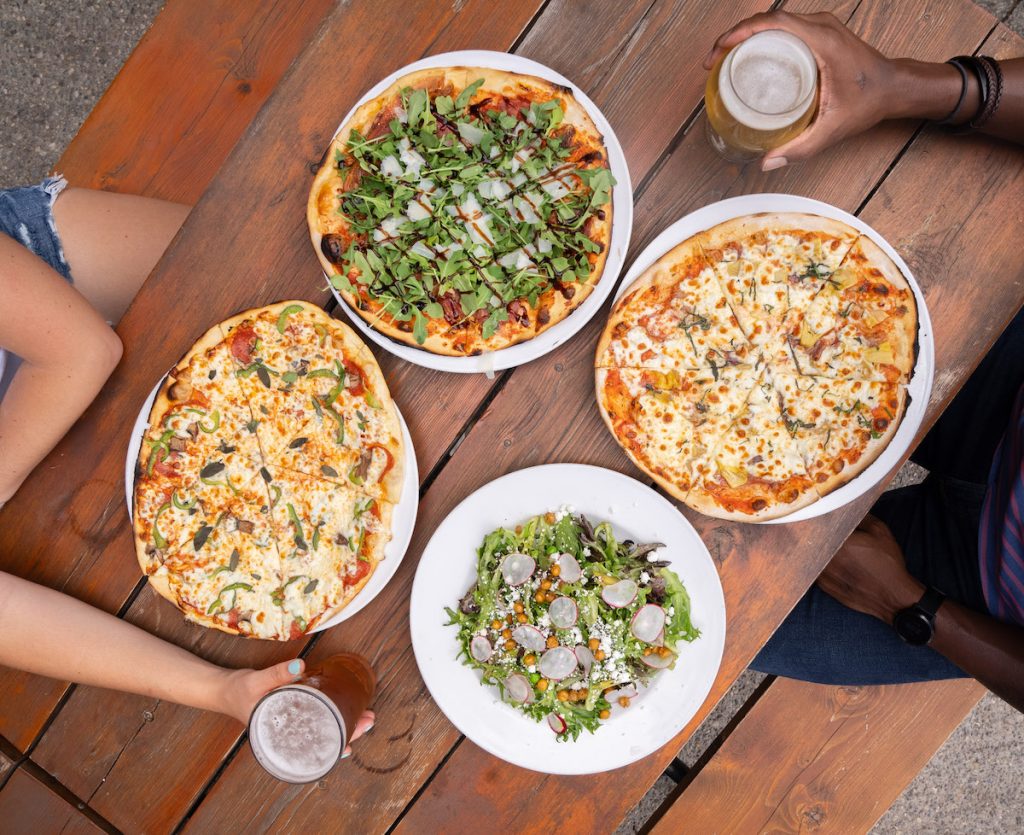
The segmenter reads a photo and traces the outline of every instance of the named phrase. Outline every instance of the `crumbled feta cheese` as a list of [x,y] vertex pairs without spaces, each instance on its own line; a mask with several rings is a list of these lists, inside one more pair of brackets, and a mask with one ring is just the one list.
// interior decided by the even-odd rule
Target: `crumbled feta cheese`
[[547,629],[550,625],[550,618],[548,613],[546,610],[537,618],[537,626],[543,629]]
[[650,576],[647,571],[642,571],[639,577],[640,583],[643,585],[647,585],[650,581]]
[[536,665],[528,665],[527,670],[531,673],[535,673],[537,670]]

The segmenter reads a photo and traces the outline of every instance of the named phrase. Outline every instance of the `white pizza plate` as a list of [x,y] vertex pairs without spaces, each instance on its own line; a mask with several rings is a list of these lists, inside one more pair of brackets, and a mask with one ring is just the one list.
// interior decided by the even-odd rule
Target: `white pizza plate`
[[[702,705],[718,672],[724,647],[726,620],[724,596],[715,565],[696,531],[671,503],[650,488],[620,473],[588,465],[550,464],[517,471],[490,482],[463,500],[437,528],[421,557],[412,589],[410,627],[417,664],[431,695],[456,728],[492,755],[521,767],[552,774],[590,774],[625,766],[658,750],[676,736]],[[573,742],[559,742],[546,722],[535,722],[501,700],[496,687],[481,685],[481,675],[458,660],[457,627],[447,625],[446,606],[454,608],[476,580],[477,551],[486,534],[500,527],[513,527],[532,516],[564,507],[595,522],[610,520],[617,538],[666,544],[655,553],[679,575],[691,597],[693,621],[702,634],[691,644],[682,644],[675,668],[661,672],[627,710],[619,709],[592,734],[585,731]]]
[[687,215],[666,229],[639,254],[617,290],[616,299],[620,298],[645,270],[671,249],[696,234],[721,222],[746,215],[764,212],[805,212],[843,221],[866,235],[890,256],[906,278],[915,296],[918,312],[918,355],[908,388],[909,402],[901,424],[886,448],[873,463],[851,481],[823,498],[789,515],[763,522],[773,524],[802,521],[829,513],[855,500],[876,485],[898,466],[903,455],[910,447],[922,422],[930,397],[933,380],[935,348],[931,323],[924,296],[908,266],[895,249],[874,229],[857,217],[827,203],[799,196],[775,193],[764,193],[734,197],[711,204]]
[[[312,632],[319,632],[337,625],[356,614],[371,602],[383,589],[397,570],[405,554],[411,539],[417,515],[419,482],[417,462],[410,433],[404,418],[395,405],[402,431],[405,456],[402,488],[399,500],[392,515],[392,538],[384,550],[384,557],[369,580],[346,607],[333,618],[317,626]],[[125,492],[129,518],[133,519],[133,497],[137,463],[143,439],[148,427],[149,414],[163,379],[154,388],[142,406],[129,440],[125,469]]]
[[613,219],[610,246],[602,275],[596,287],[582,304],[562,321],[530,340],[475,357],[453,357],[439,355],[395,341],[369,326],[343,299],[337,289],[327,281],[339,304],[362,334],[393,354],[418,365],[442,371],[487,374],[521,365],[547,354],[577,333],[597,312],[615,285],[627,252],[632,228],[633,202],[631,181],[622,148],[610,124],[590,98],[562,75],[540,63],[509,53],[481,50],[466,50],[438,54],[412,63],[394,72],[370,89],[344,117],[335,136],[363,103],[379,95],[402,76],[426,68],[459,66],[480,67],[533,75],[569,88],[591,117],[604,139],[608,153],[610,170],[617,183],[612,190]]

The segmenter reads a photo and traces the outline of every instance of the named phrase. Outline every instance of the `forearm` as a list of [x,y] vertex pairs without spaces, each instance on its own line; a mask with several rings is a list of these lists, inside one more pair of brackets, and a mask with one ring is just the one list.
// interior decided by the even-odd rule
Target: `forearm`
[[1000,622],[991,617],[966,608],[955,602],[947,600],[940,606],[935,623],[935,635],[930,645],[959,667],[976,678],[989,689],[1020,711],[1024,713],[1024,629]]
[[5,302],[0,310],[0,345],[24,359],[0,405],[0,504],[7,500],[30,472],[66,432],[94,398],[120,358],[121,345],[117,336],[89,304],[43,261],[12,240],[0,234],[0,297]]
[[88,362],[51,367],[24,363],[18,370],[6,395],[0,403],[0,505],[10,498],[28,475],[64,435],[95,397],[114,367],[113,355],[95,356]]
[[229,672],[115,617],[61,593],[0,572],[0,664],[48,677],[130,692],[209,710],[225,711],[224,691],[230,678]]
[[[963,85],[961,76],[954,66],[944,63],[930,63],[905,59],[892,59],[891,66],[890,91],[887,96],[886,118],[942,119],[950,113],[957,104]],[[980,132],[1019,143],[1024,142],[1024,58],[1000,61],[1003,78],[1003,89],[998,109],[983,126]],[[972,118],[977,111],[981,100],[980,86],[974,72],[967,71],[968,86],[953,125],[960,125]]]

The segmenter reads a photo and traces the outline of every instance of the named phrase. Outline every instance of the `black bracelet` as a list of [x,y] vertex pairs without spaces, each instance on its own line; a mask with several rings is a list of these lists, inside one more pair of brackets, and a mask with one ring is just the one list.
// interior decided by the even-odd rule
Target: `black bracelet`
[[941,126],[948,125],[957,115],[966,97],[968,86],[968,80],[967,71],[955,58],[945,62],[956,68],[961,77],[962,85],[959,97],[954,107],[948,115],[941,119],[934,122],[937,125]]
[[1000,103],[1003,85],[1003,77],[1001,68],[996,60],[989,56],[979,56],[979,61],[987,70],[989,77],[989,86],[990,94],[981,111],[969,124],[972,129],[978,130],[993,116]]
[[950,63],[956,63],[965,68],[969,68],[977,78],[980,90],[980,99],[978,107],[972,116],[964,123],[958,126],[953,126],[946,128],[955,134],[964,134],[973,131],[973,122],[981,116],[988,102],[990,89],[989,82],[989,67],[975,56],[961,55],[950,59]]

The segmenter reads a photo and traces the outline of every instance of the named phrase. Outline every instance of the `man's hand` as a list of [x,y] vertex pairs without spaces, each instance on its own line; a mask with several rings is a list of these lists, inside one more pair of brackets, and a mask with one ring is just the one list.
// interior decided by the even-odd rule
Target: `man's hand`
[[835,555],[817,581],[818,586],[845,606],[870,615],[890,624],[896,612],[917,602],[924,591],[924,586],[907,571],[901,549],[884,522],[869,514],[862,521]]
[[938,118],[948,112],[956,102],[961,86],[959,72],[951,66],[888,58],[859,38],[830,13],[804,15],[769,11],[747,18],[719,37],[703,64],[709,70],[724,53],[752,35],[765,30],[784,30],[800,38],[814,55],[819,71],[819,91],[818,112],[809,127],[794,139],[767,154],[761,162],[762,169],[766,171],[808,158],[839,141],[868,129],[884,119],[900,117]]

